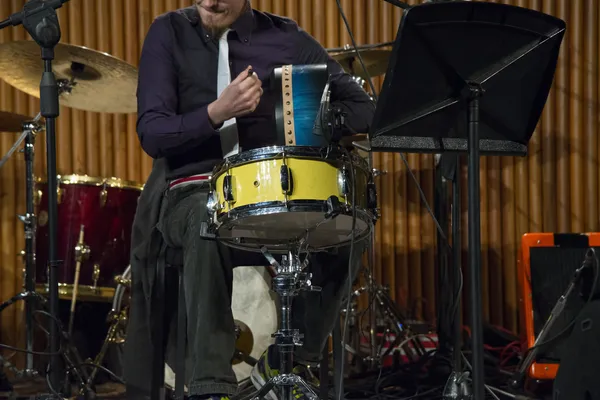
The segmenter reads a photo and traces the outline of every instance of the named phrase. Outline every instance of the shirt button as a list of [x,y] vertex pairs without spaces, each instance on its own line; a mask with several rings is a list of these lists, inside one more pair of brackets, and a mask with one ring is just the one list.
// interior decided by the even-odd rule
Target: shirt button
[[244,40],[244,43],[248,43],[248,38],[244,38],[243,42]]

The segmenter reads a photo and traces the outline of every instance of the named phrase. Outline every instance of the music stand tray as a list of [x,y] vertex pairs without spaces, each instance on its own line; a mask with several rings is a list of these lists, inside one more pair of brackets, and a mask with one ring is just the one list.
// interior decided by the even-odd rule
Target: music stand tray
[[429,3],[405,9],[399,29],[369,135],[370,150],[380,152],[441,153],[448,152],[468,152],[469,261],[473,358],[473,399],[484,399],[482,314],[481,305],[479,174],[479,155],[526,155],[528,143],[539,120],[551,87],[566,26],[564,21],[536,11],[502,4],[465,1]]

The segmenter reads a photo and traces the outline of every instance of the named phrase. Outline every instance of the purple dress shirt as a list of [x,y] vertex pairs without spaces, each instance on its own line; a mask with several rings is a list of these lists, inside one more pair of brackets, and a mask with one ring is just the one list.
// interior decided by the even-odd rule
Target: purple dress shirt
[[[219,134],[208,120],[207,105],[217,99],[218,38],[212,38],[202,25],[196,5],[161,15],[150,26],[143,47],[139,66],[137,131],[143,148],[152,158],[166,158],[168,166],[167,178],[171,179],[210,171],[222,158]],[[288,64],[293,65],[327,63],[331,75],[332,104],[343,109],[347,113],[346,124],[354,132],[367,132],[374,114],[374,104],[364,90],[332,59],[318,42],[289,19],[250,9],[234,23],[228,36],[230,65],[232,80],[250,64],[262,81],[264,92],[258,107],[253,113],[237,119],[240,148],[246,150],[277,144],[274,117],[274,95],[270,90],[269,78],[274,68]]]

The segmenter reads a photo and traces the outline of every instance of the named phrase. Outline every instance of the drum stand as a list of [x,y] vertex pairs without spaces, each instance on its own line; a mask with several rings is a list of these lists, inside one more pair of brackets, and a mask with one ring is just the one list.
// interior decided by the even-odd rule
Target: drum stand
[[[33,121],[23,123],[23,132],[5,156],[0,161],[0,168],[4,165],[16,150],[25,142],[23,151],[25,159],[26,189],[26,210],[25,215],[18,215],[19,220],[24,223],[25,245],[25,250],[21,252],[24,264],[23,277],[24,291],[11,298],[0,305],[0,311],[20,300],[25,300],[35,294],[35,235],[36,223],[33,194],[34,190],[33,164],[35,135],[44,129],[39,122],[41,115],[39,113]],[[25,369],[16,375],[20,378],[33,378],[38,375],[34,368],[33,352],[34,324],[34,309],[32,303],[25,301],[26,342],[26,364]],[[0,361],[4,364],[8,362],[0,357]]]
[[280,374],[272,378],[259,390],[239,400],[261,399],[272,390],[281,388],[280,400],[296,400],[291,387],[298,386],[310,400],[315,400],[319,399],[315,392],[302,378],[292,373],[294,361],[294,350],[296,346],[301,346],[303,335],[296,329],[292,329],[292,300],[303,290],[318,291],[322,289],[311,284],[311,274],[303,272],[308,262],[300,263],[299,252],[290,250],[287,256],[283,254],[281,264],[263,247],[262,252],[265,257],[274,268],[276,273],[272,280],[272,290],[280,297],[280,328],[273,336],[279,351],[279,358],[280,364],[279,368]]
[[[41,354],[34,351],[34,315],[36,308],[32,301],[37,301],[41,308],[47,308],[48,303],[46,299],[35,291],[36,274],[35,249],[36,223],[34,192],[34,154],[36,134],[44,130],[39,121],[41,117],[41,112],[32,121],[23,123],[23,132],[8,152],[0,161],[0,168],[5,164],[15,151],[20,147],[21,143],[25,142],[23,151],[25,160],[26,190],[26,211],[24,215],[18,215],[19,220],[24,223],[25,245],[25,250],[21,252],[24,264],[23,274],[24,290],[11,298],[0,304],[0,312],[21,300],[25,302],[26,344],[26,362],[24,370],[18,370],[0,355],[0,365],[7,367],[13,371],[17,379],[33,379],[38,377],[39,373],[34,366],[34,354]],[[80,385],[88,395],[94,393],[85,383],[85,372],[76,366],[81,364],[81,359],[75,348],[67,343],[66,349],[62,354],[64,360],[78,380]],[[61,340],[68,342],[68,336],[60,329]],[[51,324],[56,325],[59,321],[52,321]]]

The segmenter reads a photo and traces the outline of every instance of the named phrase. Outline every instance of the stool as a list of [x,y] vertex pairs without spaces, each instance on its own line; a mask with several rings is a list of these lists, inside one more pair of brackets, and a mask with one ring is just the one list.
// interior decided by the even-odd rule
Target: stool
[[[186,345],[187,320],[183,269],[183,250],[180,248],[175,248],[167,246],[158,264],[159,274],[162,278],[160,288],[161,294],[161,298],[164,298],[166,280],[164,278],[168,269],[176,269],[178,278],[177,321],[177,327],[175,373],[175,391],[174,396],[176,400],[184,400],[185,392],[185,367]],[[328,347],[326,343],[323,351],[320,369],[320,395],[322,399],[328,398],[328,378],[330,367],[328,360]],[[343,349],[341,349],[340,324],[336,323],[333,336],[334,365],[340,365],[343,361]],[[163,370],[157,372],[162,378],[160,382],[162,388],[164,385],[164,367],[165,363],[164,350],[160,359],[163,362],[156,363],[155,368],[160,368]],[[333,368],[334,372],[334,392],[336,395],[340,387],[339,383],[344,378],[338,374],[339,368]],[[164,324],[160,326],[159,343],[163,342]]]

